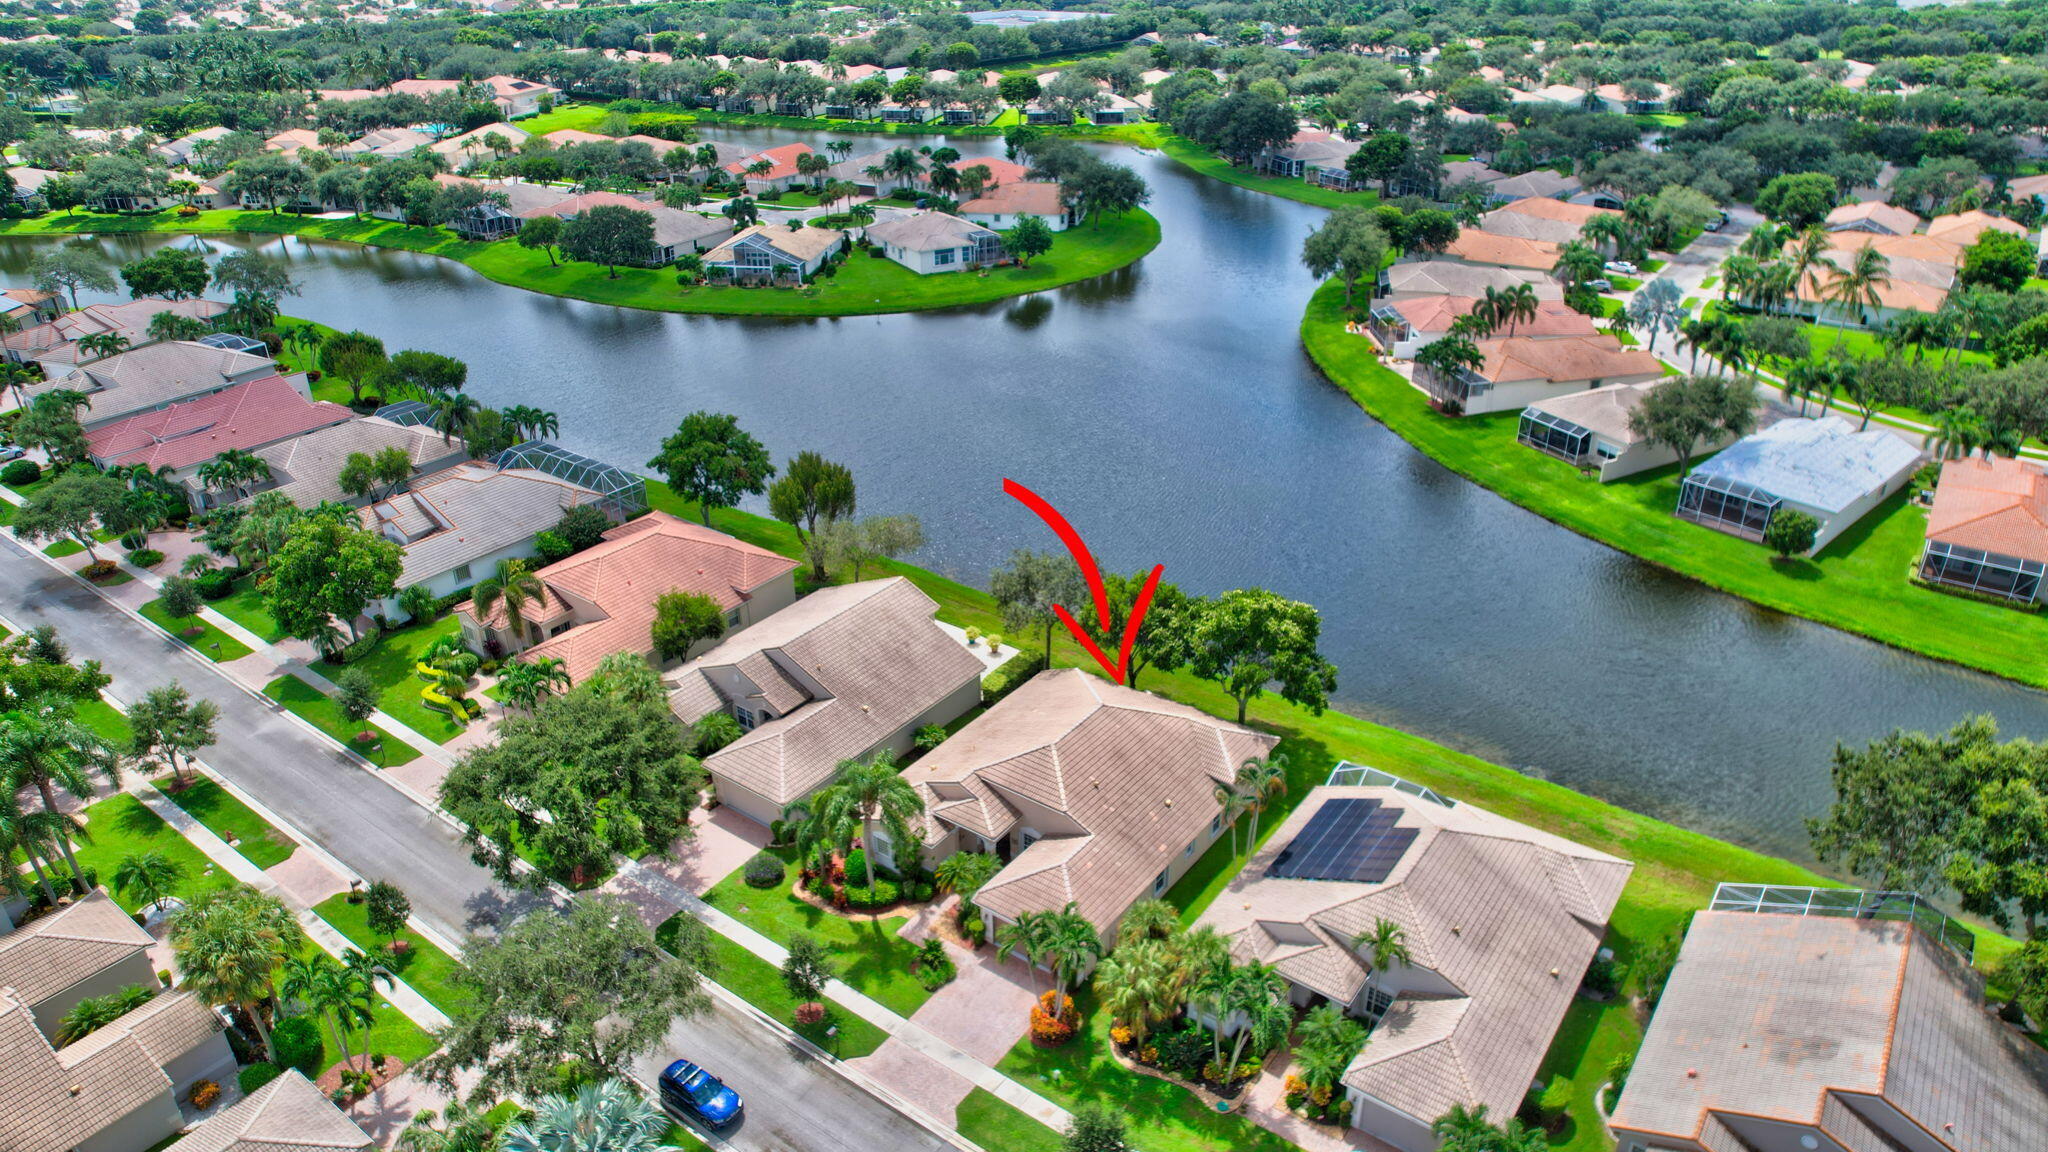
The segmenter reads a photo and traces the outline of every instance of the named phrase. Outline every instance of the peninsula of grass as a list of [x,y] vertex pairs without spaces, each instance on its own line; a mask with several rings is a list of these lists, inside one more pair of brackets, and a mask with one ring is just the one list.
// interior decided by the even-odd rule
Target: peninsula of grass
[[[1287,789],[1261,815],[1248,857],[1339,760],[1371,765],[1467,802],[1634,862],[1635,869],[1612,917],[1607,942],[1625,969],[1644,947],[1681,932],[1691,913],[1707,906],[1717,882],[1732,881],[1794,885],[1834,885],[1840,882],[1799,865],[1668,823],[1471,756],[1425,739],[1333,710],[1317,716],[1267,695],[1251,705],[1250,723],[1283,738],[1278,750],[1288,757]],[[1032,1049],[1027,1039],[1003,1061],[1003,1069],[1062,1104],[1097,1098],[1131,1114],[1133,1144],[1150,1152],[1261,1149],[1278,1138],[1235,1117],[1208,1113],[1193,1095],[1162,1081],[1124,1071],[1104,1054],[1106,1022],[1091,1017],[1089,1034],[1060,1050]],[[1567,1074],[1575,1087],[1570,1128],[1551,1147],[1579,1152],[1604,1152],[1609,1148],[1593,1098],[1615,1054],[1634,1051],[1640,1041],[1639,1017],[1624,998],[1603,1003],[1574,1001],[1539,1074]],[[905,563],[886,562],[863,575],[895,574],[909,578],[940,605],[938,617],[949,624],[1009,634],[992,599],[983,591]],[[1211,848],[1167,895],[1191,922],[1213,901],[1242,861],[1231,861],[1227,838]],[[1184,673],[1146,671],[1138,686],[1222,717],[1234,717],[1235,705],[1216,685]],[[712,514],[713,527],[791,557],[802,555],[791,526],[730,508]],[[764,913],[762,893],[732,878],[718,887],[719,905],[775,939],[809,926],[781,923],[786,905]],[[699,510],[657,481],[647,482],[651,506],[694,520]],[[1307,333],[1334,323],[1334,336],[1344,337],[1337,310],[1341,294],[1319,294]],[[2008,938],[1978,930],[1977,965],[1988,968],[2015,945]],[[1053,664],[1095,670],[1094,661],[1064,634],[1054,643]],[[1761,549],[1744,545],[1745,560],[1766,567]],[[1510,426],[1506,449],[1556,464],[1513,442]],[[1056,1090],[1037,1079],[1058,1069],[1063,1087]],[[1583,489],[1595,487],[1566,470],[1566,478]],[[751,913],[738,913],[734,901],[748,903]],[[1356,364],[1339,369],[1364,376]]]
[[408,945],[403,953],[394,953],[386,946],[392,941],[371,931],[367,921],[367,902],[351,902],[348,893],[341,893],[315,905],[313,911],[358,948],[371,955],[434,1006],[452,1016],[463,1001],[457,990],[456,978],[461,966],[458,961],[411,929],[402,930],[396,938]]
[[219,784],[208,778],[188,771],[182,785],[169,774],[153,779],[152,784],[172,802],[226,842],[259,869],[267,869],[288,859],[297,848],[294,842]]
[[512,241],[474,242],[437,227],[415,226],[370,218],[325,219],[259,211],[215,210],[184,217],[170,210],[151,214],[52,213],[35,219],[0,221],[0,235],[22,236],[156,232],[202,234],[285,234],[431,254],[463,263],[495,282],[539,293],[601,304],[675,313],[774,316],[838,316],[898,313],[989,303],[1098,277],[1133,264],[1159,244],[1158,220],[1142,210],[1102,219],[1057,233],[1052,249],[1023,268],[1008,266],[987,271],[920,275],[891,261],[855,252],[834,275],[800,287],[678,286],[674,270],[620,267],[614,277],[601,265],[552,260],[546,252],[524,248]]
[[[264,689],[265,695],[277,701],[293,714],[311,723],[335,741],[381,768],[387,769],[410,762],[419,756],[418,750],[371,723],[352,723],[344,718],[334,700],[296,675],[286,674],[272,681]],[[365,731],[371,734],[371,741],[358,741],[357,736]]]
[[1374,206],[1380,199],[1373,190],[1341,191],[1310,183],[1298,178],[1268,175],[1237,166],[1198,143],[1177,135],[1164,135],[1156,146],[1168,157],[1203,175],[1244,188],[1320,207]]
[[[826,1016],[816,1024],[800,1025],[793,1019],[799,1001],[788,991],[777,966],[757,956],[735,941],[713,932],[710,939],[713,964],[710,978],[756,1008],[839,1059],[852,1059],[873,1053],[888,1037],[879,1027],[830,1000],[825,1000]],[[679,922],[691,913],[677,913],[656,928],[657,943],[672,950]]]
[[[159,598],[145,603],[139,610],[141,615],[177,640],[191,647],[214,662],[229,662],[251,654],[249,647],[201,617],[177,618],[170,615]],[[186,635],[191,629],[198,629],[194,634]]]
[[1374,417],[1434,460],[1508,499],[1574,531],[1730,594],[1910,651],[2039,687],[2048,687],[2048,615],[1930,590],[1908,579],[1924,543],[1926,514],[1901,491],[1844,532],[1814,557],[1779,562],[1765,547],[1673,517],[1680,480],[1673,466],[1604,484],[1586,478],[1569,465],[1516,443],[1517,412],[1455,418],[1434,411],[1420,392],[1380,362],[1370,342],[1345,331],[1341,289],[1327,284],[1312,298],[1302,325],[1303,344],[1322,370]]

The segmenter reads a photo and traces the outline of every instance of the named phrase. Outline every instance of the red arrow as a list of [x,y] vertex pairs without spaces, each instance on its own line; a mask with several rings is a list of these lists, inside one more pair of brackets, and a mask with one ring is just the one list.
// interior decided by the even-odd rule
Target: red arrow
[[[1006,477],[1003,490],[1029,508],[1051,527],[1070,552],[1088,585],[1096,608],[1101,629],[1106,633],[1110,626],[1110,607],[1105,585],[1098,566],[1082,538],[1061,513],[1036,493]],[[1163,565],[1155,565],[1133,604],[1123,632],[1118,659],[1112,663],[1085,629],[1080,626],[1065,606],[1055,605],[1053,610],[1074,636],[1116,683],[1124,684],[1131,654],[1143,619],[1148,610],[1163,572]]]

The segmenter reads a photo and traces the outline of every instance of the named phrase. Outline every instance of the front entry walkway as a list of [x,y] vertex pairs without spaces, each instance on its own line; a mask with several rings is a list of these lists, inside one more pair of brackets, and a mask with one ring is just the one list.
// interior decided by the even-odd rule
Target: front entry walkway
[[995,1067],[1028,1030],[1030,1012],[1039,990],[1022,961],[998,959],[992,945],[970,952],[949,943],[946,947],[957,968],[958,977],[938,990],[910,1019],[914,1023],[986,1065]]

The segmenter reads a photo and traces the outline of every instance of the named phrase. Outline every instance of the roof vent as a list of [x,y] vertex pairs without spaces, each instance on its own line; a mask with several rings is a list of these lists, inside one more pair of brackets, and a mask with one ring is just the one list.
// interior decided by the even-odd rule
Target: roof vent
[[1685,1074],[1688,1079],[1698,1079],[1698,1069],[1690,1068],[1687,1069]]
[[866,704],[861,704],[860,709],[863,713],[867,713],[871,711],[870,705]]
[[68,1092],[72,1097],[76,1097],[82,1095],[82,1085],[74,1084],[69,1087]]
[[1553,967],[1550,971],[1550,976],[1554,979],[1560,977],[1560,968]]

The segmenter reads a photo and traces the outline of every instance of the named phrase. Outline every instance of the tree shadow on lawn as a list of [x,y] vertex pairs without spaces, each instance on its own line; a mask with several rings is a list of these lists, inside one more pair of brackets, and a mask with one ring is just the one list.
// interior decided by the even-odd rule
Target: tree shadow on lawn
[[1825,574],[1819,566],[1811,560],[1804,557],[1783,558],[1771,555],[1768,560],[1774,573],[1787,578],[1808,583],[1817,582],[1825,579]]

